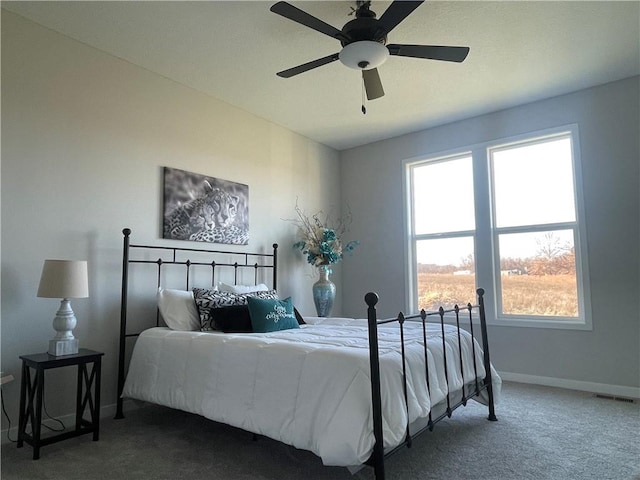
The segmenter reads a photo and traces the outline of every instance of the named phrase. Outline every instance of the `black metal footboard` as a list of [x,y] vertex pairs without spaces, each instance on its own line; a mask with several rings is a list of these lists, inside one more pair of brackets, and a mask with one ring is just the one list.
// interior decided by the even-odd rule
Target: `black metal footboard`
[[[445,310],[441,307],[438,311],[430,312],[423,310],[418,314],[407,316],[401,313],[396,317],[384,320],[377,320],[376,305],[379,299],[377,294],[370,292],[365,295],[365,301],[368,306],[368,317],[373,418],[373,430],[375,441],[373,452],[368,462],[374,469],[376,480],[385,480],[384,458],[405,446],[410,447],[413,439],[422,432],[433,429],[434,425],[442,419],[450,417],[454,410],[466,404],[468,400],[478,396],[484,391],[486,392],[489,413],[488,420],[497,421],[495,413],[490,359],[484,303],[484,289],[477,289],[478,301],[477,305],[468,304],[462,309],[456,305],[453,309]],[[408,410],[406,365],[405,358],[405,334],[404,323],[408,320],[421,322],[425,360],[425,378],[427,390],[429,393],[429,372],[427,346],[427,327],[428,319],[438,317],[442,335],[442,343],[444,375],[447,383],[446,410],[435,418],[430,411],[426,426],[415,432],[411,431],[409,422],[406,426],[406,434],[404,442],[385,454],[384,447],[379,355],[378,344],[378,325],[398,323],[400,336],[405,404]],[[474,378],[470,379],[464,377],[462,362],[461,328],[459,323],[467,317],[471,338]],[[454,315],[458,339],[458,356],[448,359],[445,343],[445,315]],[[485,377],[478,381],[473,320],[474,311],[479,318]],[[448,384],[449,380],[448,369],[458,368],[459,364],[462,381],[461,399],[452,399]]]

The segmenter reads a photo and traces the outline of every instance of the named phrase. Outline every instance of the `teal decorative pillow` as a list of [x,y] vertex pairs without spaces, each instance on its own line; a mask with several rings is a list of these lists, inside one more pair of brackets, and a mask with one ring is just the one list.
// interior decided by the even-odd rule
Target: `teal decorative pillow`
[[247,301],[249,309],[253,331],[257,333],[262,333],[282,330],[299,328],[298,322],[294,313],[294,308],[290,297],[283,300],[273,299],[265,299],[254,297],[248,297]]

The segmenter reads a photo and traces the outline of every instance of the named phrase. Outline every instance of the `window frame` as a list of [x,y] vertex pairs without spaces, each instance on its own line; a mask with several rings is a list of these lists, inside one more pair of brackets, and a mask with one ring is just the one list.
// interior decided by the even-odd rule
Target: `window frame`
[[[409,266],[407,270],[406,306],[411,312],[417,308],[418,293],[416,245],[419,240],[427,238],[445,238],[470,234],[474,236],[475,284],[484,288],[488,323],[492,325],[578,330],[592,330],[587,244],[582,175],[580,157],[578,125],[572,124],[496,139],[444,152],[434,153],[405,160],[403,164],[404,183],[406,248],[405,264]],[[562,222],[513,227],[495,227],[495,209],[491,151],[542,142],[568,136],[571,144],[575,214],[575,222]],[[500,234],[539,231],[567,230],[573,229],[578,309],[579,317],[561,317],[512,314],[502,314],[502,285],[498,239]],[[470,155],[472,159],[476,226],[474,231],[416,235],[414,231],[413,180],[412,169],[420,165],[451,160]]]
[[[441,163],[471,157],[472,169],[474,162],[471,150],[456,151],[448,154],[439,155],[426,159],[421,157],[405,161],[404,166],[405,183],[404,196],[406,200],[405,217],[405,228],[407,241],[407,255],[405,255],[405,265],[409,264],[409,274],[407,279],[406,302],[409,311],[417,310],[418,289],[417,254],[417,243],[422,240],[472,237],[474,244],[474,259],[476,250],[475,245],[476,239],[475,230],[465,230],[435,233],[415,234],[415,211],[413,203],[414,177],[412,173],[415,167],[427,164]],[[475,284],[477,289],[477,275],[475,275]]]

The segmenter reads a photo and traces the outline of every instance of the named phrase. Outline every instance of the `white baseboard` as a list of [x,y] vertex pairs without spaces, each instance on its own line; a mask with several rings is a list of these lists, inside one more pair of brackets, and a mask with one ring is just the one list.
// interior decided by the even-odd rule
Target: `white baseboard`
[[506,381],[512,381],[522,383],[556,387],[607,395],[627,398],[640,399],[640,387],[632,387],[581,381],[516,373],[506,372],[498,372],[501,378]]
[[[113,418],[116,412],[116,403],[100,407],[100,419]],[[128,399],[123,402],[123,412],[125,413],[139,408],[146,403]],[[75,425],[75,413],[70,414],[59,417],[55,417],[66,425],[67,430]],[[9,435],[14,442],[17,438],[18,428],[18,418],[12,420],[12,426],[9,430]],[[5,429],[0,432],[1,437],[0,444],[3,445],[13,443],[7,438],[7,429]],[[57,423],[49,419],[43,418],[43,423],[57,429],[59,426]]]

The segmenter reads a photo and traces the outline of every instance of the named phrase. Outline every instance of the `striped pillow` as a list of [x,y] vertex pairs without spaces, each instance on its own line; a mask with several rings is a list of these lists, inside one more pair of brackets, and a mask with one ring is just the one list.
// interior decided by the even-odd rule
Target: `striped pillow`
[[212,320],[211,313],[211,308],[216,308],[239,305],[247,305],[247,297],[253,297],[267,299],[279,299],[276,290],[272,290],[262,291],[240,294],[229,292],[223,292],[209,289],[193,288],[193,292],[200,320],[201,331],[211,331],[215,330],[215,326]]

